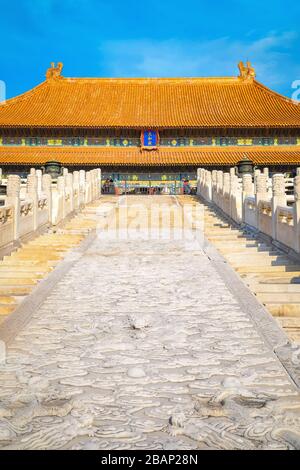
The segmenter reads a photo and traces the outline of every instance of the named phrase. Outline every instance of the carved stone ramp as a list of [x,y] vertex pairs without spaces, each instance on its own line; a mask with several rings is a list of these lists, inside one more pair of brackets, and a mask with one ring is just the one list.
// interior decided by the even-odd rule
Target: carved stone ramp
[[[0,448],[6,449],[295,449],[300,447],[300,396],[294,380],[272,345],[284,346],[287,340],[282,330],[225,261],[214,252],[213,246],[197,237],[197,230],[192,228],[181,237],[177,237],[146,238],[132,234],[135,209],[140,210],[140,223],[145,225],[153,209],[152,202],[159,204],[159,200],[142,196],[138,198],[124,198],[113,212],[112,217],[120,216],[119,227],[125,227],[126,206],[130,211],[128,236],[118,238],[113,231],[104,237],[102,231],[75,256],[65,273],[33,312],[30,320],[8,345],[6,361],[0,364]],[[165,203],[169,205],[175,215],[172,225],[178,230],[177,217],[183,209],[173,197],[164,198],[159,218],[164,236],[169,224]],[[101,224],[105,213],[101,202],[90,216]],[[188,214],[195,226],[198,219],[189,210]],[[66,258],[54,270],[66,263]],[[265,332],[271,337],[267,342]]]

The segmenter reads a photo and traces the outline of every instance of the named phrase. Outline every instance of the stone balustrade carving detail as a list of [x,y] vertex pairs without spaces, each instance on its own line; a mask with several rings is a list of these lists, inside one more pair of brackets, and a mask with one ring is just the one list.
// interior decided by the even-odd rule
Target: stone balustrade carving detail
[[[199,169],[197,173],[198,177],[197,194],[207,201],[216,205],[228,216],[241,225],[245,225],[251,230],[262,233],[286,248],[300,254],[300,169],[297,169],[297,174],[294,179],[286,178],[284,174],[276,173],[270,179],[268,167],[254,172],[254,184],[252,174],[243,174],[240,178],[236,173],[235,169],[231,168],[229,173],[215,170],[211,172],[205,169]],[[290,187],[292,181],[294,185],[294,196],[286,195],[286,187]]]
[[266,194],[267,192],[267,176],[264,174],[258,174],[256,177],[256,192],[262,194]]
[[[8,175],[6,179],[6,195],[4,198],[4,206],[0,207],[0,249],[13,245],[16,241],[32,234],[37,230],[42,230],[50,225],[57,225],[67,216],[77,210],[79,210],[85,205],[100,197],[101,193],[101,170],[97,169],[86,172],[83,170],[72,173],[65,169],[63,171],[63,175],[58,177],[54,182],[49,174],[43,174],[40,169],[31,168],[27,177],[26,182],[21,184],[21,178],[17,175]],[[1,168],[0,173],[2,175]]]
[[285,184],[284,175],[282,174],[274,174],[272,178],[272,187],[273,195],[276,196],[281,196],[285,194]]
[[242,184],[243,192],[250,195],[252,192],[252,186],[253,188],[252,181],[252,176],[249,174],[244,174],[242,178]]
[[21,181],[19,176],[17,175],[9,175],[7,179],[7,187],[6,191],[7,197],[19,197],[20,193],[20,187]]

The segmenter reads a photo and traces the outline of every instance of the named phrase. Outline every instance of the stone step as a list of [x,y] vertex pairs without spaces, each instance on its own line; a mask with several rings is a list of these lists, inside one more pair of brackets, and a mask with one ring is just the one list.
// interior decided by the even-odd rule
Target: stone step
[[226,258],[229,262],[234,268],[243,267],[254,267],[256,268],[261,267],[268,268],[266,267],[294,266],[293,261],[284,256],[269,256],[261,254],[252,256],[246,252],[243,256],[239,255],[235,258],[233,253],[233,255],[226,254]]
[[[268,286],[277,285],[289,285],[296,286],[300,284],[300,272],[298,277],[291,276],[290,273],[282,273],[282,274],[279,278],[278,275],[269,278],[267,277],[260,277],[262,276],[251,277],[245,276],[247,277],[241,276],[243,277],[246,284],[250,286],[253,286],[253,290],[256,285],[257,285],[261,283],[264,285]],[[285,277],[283,275],[289,275]]]
[[49,241],[53,244],[71,243],[80,241],[82,238],[82,236],[76,235],[67,235],[57,233],[57,234],[53,235],[50,237],[42,237],[31,241],[27,244],[23,245],[25,246],[36,244],[48,243]]
[[34,256],[39,257],[37,258],[43,257],[47,258],[47,256],[50,258],[56,258],[56,256],[61,257],[67,251],[68,251],[69,247],[65,247],[59,248],[51,247],[51,249],[48,248],[50,247],[42,246],[26,248],[20,250],[16,252],[16,254],[20,254],[24,256]]
[[243,235],[243,232],[238,230],[224,229],[212,229],[208,227],[204,224],[204,231],[210,236],[221,236],[223,237],[228,236],[232,236],[232,237],[236,236]]
[[299,334],[300,332],[300,318],[294,317],[290,317],[284,316],[286,317],[277,317],[276,320],[283,328],[289,328],[298,329],[299,327]]
[[[224,221],[217,219],[208,218],[205,216],[203,217],[202,217],[206,226],[210,228],[213,228],[221,230],[226,229],[230,229],[233,227],[225,221]],[[237,228],[235,227],[234,227],[235,229]]]
[[204,231],[205,235],[207,239],[214,243],[215,242],[221,241],[228,242],[233,242],[231,243],[242,241],[249,241],[254,240],[251,238],[247,238],[241,234],[241,235],[236,236],[232,235],[225,235],[227,234],[221,235],[222,234],[216,235],[211,235],[211,234]]
[[288,293],[299,293],[300,295],[300,284],[292,284],[288,283],[284,284],[273,283],[275,284],[261,283],[254,283],[256,284],[251,284],[251,290],[253,290],[256,294],[267,293],[274,293],[279,295],[281,293],[287,294]]
[[17,272],[20,273],[24,273],[25,276],[27,272],[28,273],[32,273],[34,275],[44,275],[51,271],[53,269],[50,267],[32,266],[28,265],[24,266],[25,265],[1,264],[0,262],[0,273],[13,273]]
[[234,231],[232,228],[228,227],[221,226],[216,224],[211,224],[207,223],[204,219],[204,225],[205,231],[209,232],[207,233],[218,234],[235,234],[241,232],[241,230],[235,229]]
[[273,272],[266,272],[244,273],[240,273],[241,278],[249,282],[257,283],[258,282],[262,282],[266,284],[299,284],[300,280],[300,272],[280,272],[277,271]]
[[49,243],[41,244],[29,245],[18,250],[17,252],[25,252],[23,253],[32,252],[36,252],[38,253],[41,248],[46,252],[48,253],[55,252],[55,255],[58,250],[58,252],[63,249],[64,250],[68,248],[68,246],[72,246],[74,244],[66,245],[61,245],[57,246],[51,243],[51,242]]
[[0,296],[11,296],[15,297],[24,296],[30,294],[34,286],[1,286],[0,284]]
[[0,278],[0,286],[28,286],[37,284],[38,280],[37,279],[29,278]]
[[0,303],[1,305],[5,304],[3,305],[8,305],[15,304],[15,300],[14,297],[6,296],[0,296]]
[[[58,261],[60,260],[62,256],[53,254],[43,253],[37,254],[39,253],[35,253],[35,256],[34,261]],[[27,260],[32,260],[32,253],[28,252],[28,253],[23,252],[19,251],[21,252],[15,252],[8,256],[4,256],[4,260],[10,259]]]
[[266,307],[271,314],[275,316],[297,317],[300,317],[300,303],[296,302],[286,302],[282,300],[283,301],[279,302],[266,303]]
[[47,267],[56,265],[59,261],[47,261],[24,259],[20,259],[7,257],[2,261],[1,266],[26,266],[43,267],[47,268]]
[[300,275],[300,265],[281,265],[279,266],[239,266],[235,267],[235,270],[240,273],[247,274],[263,275],[266,277],[270,277],[283,276],[283,277],[291,275],[291,277],[296,276],[296,277]]
[[10,305],[0,304],[0,316],[5,315],[5,316],[11,313],[16,309],[17,305]]
[[0,286],[3,279],[11,278],[18,279],[40,279],[44,277],[44,274],[38,274],[31,272],[25,273],[27,272],[17,272],[12,270],[10,271],[1,271],[1,268],[0,271]]
[[226,249],[237,249],[242,250],[255,249],[253,248],[260,249],[265,249],[274,250],[275,248],[269,245],[265,244],[259,244],[249,240],[238,239],[233,241],[231,240],[226,240],[218,239],[213,242],[214,246],[215,246],[219,249],[223,248]]
[[270,256],[278,256],[280,253],[276,250],[272,249],[268,247],[264,248],[250,247],[246,248],[242,248],[238,246],[226,247],[221,247],[217,245],[216,244],[217,249],[223,254],[226,254],[226,256],[231,255],[245,256],[250,256],[252,257],[256,255],[257,256],[261,255]]
[[[300,293],[298,292],[284,292],[286,293],[278,292],[259,292],[257,293],[256,294],[257,298],[264,304],[275,303],[279,302],[283,303],[287,302],[288,303],[299,303],[299,308],[300,306]],[[300,308],[299,310],[299,315],[300,313]]]
[[300,331],[298,330],[291,329],[287,328],[284,328],[285,333],[286,333],[290,340],[291,341],[296,344],[299,344],[300,346]]

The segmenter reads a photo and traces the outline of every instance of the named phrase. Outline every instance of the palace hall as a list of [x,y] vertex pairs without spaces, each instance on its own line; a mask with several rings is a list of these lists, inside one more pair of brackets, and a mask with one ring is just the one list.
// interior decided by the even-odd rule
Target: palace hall
[[31,90],[0,104],[0,161],[3,171],[26,173],[30,167],[41,167],[53,161],[71,169],[102,168],[103,178],[133,181],[149,180],[165,182],[184,179],[195,180],[197,167],[225,169],[236,165],[245,158],[251,160],[254,166],[292,172],[300,162],[300,107],[296,102],[273,91],[256,80],[256,73],[250,63],[239,62],[237,76],[199,78],[64,78],[62,63],[52,64],[46,74],[46,80]]

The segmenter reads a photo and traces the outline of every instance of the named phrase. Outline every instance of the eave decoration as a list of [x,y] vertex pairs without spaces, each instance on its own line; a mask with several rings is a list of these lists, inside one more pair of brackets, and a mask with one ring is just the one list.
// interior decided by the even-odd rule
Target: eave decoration
[[251,80],[255,79],[256,75],[255,69],[252,67],[250,62],[248,61],[247,61],[245,66],[243,62],[244,61],[240,61],[238,65],[238,66],[240,73],[239,78],[243,79],[244,80]]
[[63,63],[59,62],[56,67],[54,61],[53,63],[52,61],[51,66],[47,71],[46,76],[47,81],[48,80],[62,78],[61,72],[62,72],[63,67]]

